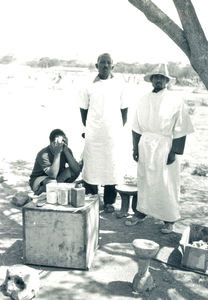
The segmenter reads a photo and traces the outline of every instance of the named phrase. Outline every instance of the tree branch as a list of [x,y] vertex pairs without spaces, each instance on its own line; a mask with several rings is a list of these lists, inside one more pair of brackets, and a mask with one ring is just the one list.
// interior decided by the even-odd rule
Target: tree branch
[[200,55],[201,56],[203,50],[205,52],[203,53],[208,53],[208,43],[205,35],[197,16],[194,8],[192,4],[191,0],[173,0],[174,3],[181,21],[184,32],[191,50],[191,56],[195,55],[198,60]]
[[162,11],[150,0],[127,0],[143,13],[149,21],[153,23],[157,26],[171,38],[181,49],[188,57],[189,59],[191,52],[186,37],[183,30],[174,22]]

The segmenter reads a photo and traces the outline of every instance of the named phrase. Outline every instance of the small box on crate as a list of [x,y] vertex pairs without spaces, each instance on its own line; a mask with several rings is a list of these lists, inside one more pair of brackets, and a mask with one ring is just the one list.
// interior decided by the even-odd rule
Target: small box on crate
[[77,188],[72,188],[71,191],[71,205],[75,207],[80,207],[85,205],[85,188],[83,187],[79,187]]
[[207,274],[208,272],[208,259],[207,261],[208,253],[208,227],[196,224],[192,224],[186,228],[183,233],[180,241],[180,245],[182,249],[182,256],[181,265],[188,268],[201,271]]

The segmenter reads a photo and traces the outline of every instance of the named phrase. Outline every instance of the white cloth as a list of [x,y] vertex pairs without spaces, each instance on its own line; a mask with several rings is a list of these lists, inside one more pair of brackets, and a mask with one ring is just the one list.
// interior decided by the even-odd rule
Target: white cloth
[[81,92],[80,99],[80,108],[88,109],[85,137],[85,143],[83,155],[84,166],[83,167],[83,178],[87,183],[94,184],[110,185],[118,183],[122,174],[121,169],[122,164],[121,161],[121,143],[123,123],[122,120],[121,109],[127,108],[127,98],[125,93],[124,84],[115,77],[104,80],[97,79]]
[[137,210],[146,214],[165,221],[174,222],[180,218],[179,203],[180,182],[179,179],[179,160],[177,155],[174,163],[167,165],[167,158],[172,145],[172,139],[181,137],[193,132],[193,127],[189,116],[182,100],[174,97],[174,93],[164,89],[157,93],[149,93],[138,101],[132,130],[142,135],[139,144],[139,157],[137,173],[138,177],[138,197]]

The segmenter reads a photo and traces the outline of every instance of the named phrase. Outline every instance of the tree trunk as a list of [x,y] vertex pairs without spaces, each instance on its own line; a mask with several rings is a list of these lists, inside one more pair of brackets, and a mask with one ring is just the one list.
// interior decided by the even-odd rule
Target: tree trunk
[[200,78],[208,90],[208,43],[195,11],[193,6],[191,0],[173,0],[174,4],[176,8],[182,24],[182,29],[162,11],[150,0],[127,0],[143,13],[147,18],[147,19],[153,23],[166,33],[177,45],[185,54],[188,58],[193,68],[198,74]]

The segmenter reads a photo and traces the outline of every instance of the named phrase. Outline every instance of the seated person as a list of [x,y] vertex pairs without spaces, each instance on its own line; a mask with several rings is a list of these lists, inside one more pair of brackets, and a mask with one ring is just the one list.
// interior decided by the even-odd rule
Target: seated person
[[[50,182],[55,180],[62,183],[67,182],[67,183],[74,182],[79,175],[81,170],[78,162],[74,158],[71,150],[68,146],[68,140],[64,132],[60,129],[56,129],[51,132],[49,137],[50,143],[47,147],[43,148],[37,155],[34,166],[32,172],[30,176],[29,184],[35,195],[39,195],[43,192],[46,192],[46,184]],[[67,162],[68,166],[65,166]]]

